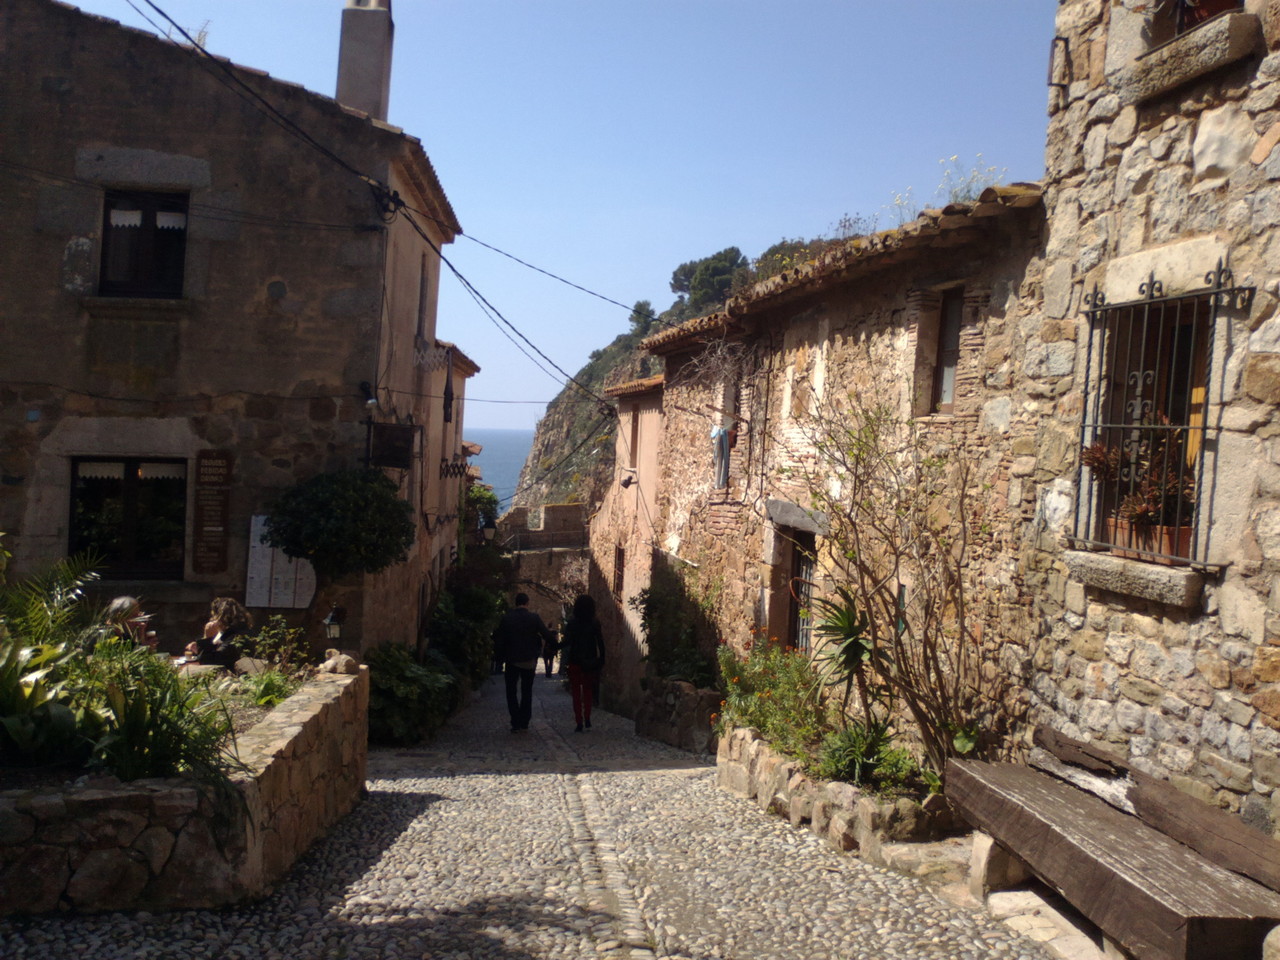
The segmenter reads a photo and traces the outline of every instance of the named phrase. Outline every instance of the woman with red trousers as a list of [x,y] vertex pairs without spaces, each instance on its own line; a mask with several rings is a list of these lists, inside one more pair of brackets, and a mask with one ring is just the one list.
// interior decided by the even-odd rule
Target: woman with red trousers
[[605,649],[601,627],[595,615],[595,602],[590,596],[582,595],[575,600],[571,618],[564,624],[561,643],[562,661],[567,667],[576,725],[575,733],[591,729],[592,692],[605,661]]

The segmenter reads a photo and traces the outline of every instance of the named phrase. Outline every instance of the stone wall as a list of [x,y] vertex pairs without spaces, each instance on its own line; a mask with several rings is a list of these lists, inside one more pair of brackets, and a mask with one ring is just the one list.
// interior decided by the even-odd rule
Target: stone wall
[[0,914],[127,909],[163,910],[216,907],[267,893],[308,848],[356,805],[364,788],[367,750],[368,671],[352,676],[320,675],[237,740],[238,753],[249,770],[234,781],[242,806],[216,808],[211,796],[183,780],[142,780],[124,784],[99,778],[93,785],[64,791],[13,790],[0,793]]
[[720,739],[717,756],[717,785],[742,799],[753,799],[761,810],[789,819],[793,826],[810,830],[839,850],[855,852],[869,862],[887,866],[883,848],[890,843],[935,840],[960,831],[963,827],[942,795],[931,795],[922,802],[908,798],[889,800],[865,793],[853,784],[815,780],[805,775],[799,763],[774,752],[753,728],[736,728]]
[[648,677],[641,681],[642,692],[635,718],[635,729],[637,734],[695,753],[706,754],[717,747],[711,719],[720,708],[722,694],[716,689],[699,689],[687,681]]
[[[1063,547],[1076,497],[1074,476],[1038,437],[1031,474],[1051,480],[1040,488],[1035,521],[1026,541],[1027,595],[1042,626],[1033,650],[1032,718],[1080,738],[1098,740],[1128,756],[1144,772],[1167,778],[1198,797],[1232,810],[1267,832],[1280,821],[1280,571],[1280,391],[1275,371],[1280,369],[1280,149],[1280,52],[1280,6],[1254,0],[1156,49],[1163,38],[1149,7],[1071,0],[1058,5],[1047,153],[1045,195],[1048,223],[1042,333],[1085,340],[1084,296],[1096,289],[1112,304],[1141,299],[1143,283],[1156,279],[1166,297],[1204,289],[1219,261],[1255,293],[1247,308],[1224,302],[1211,352],[1207,422],[1212,426],[1200,495],[1200,569],[1170,568]],[[1086,366],[1082,348],[1073,359],[1051,422],[1057,431],[1079,429]]]

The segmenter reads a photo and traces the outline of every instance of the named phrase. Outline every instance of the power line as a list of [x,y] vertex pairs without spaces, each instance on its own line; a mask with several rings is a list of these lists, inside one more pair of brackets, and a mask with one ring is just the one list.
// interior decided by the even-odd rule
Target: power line
[[602,415],[591,426],[585,434],[584,438],[559,460],[544,470],[540,476],[519,486],[508,496],[500,499],[499,503],[514,500],[515,496],[539,484],[562,466],[595,437],[597,429],[609,421],[610,417]]

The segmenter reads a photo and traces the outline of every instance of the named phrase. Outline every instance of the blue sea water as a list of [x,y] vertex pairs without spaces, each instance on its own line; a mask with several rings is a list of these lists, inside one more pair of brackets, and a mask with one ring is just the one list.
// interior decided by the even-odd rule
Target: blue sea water
[[483,449],[479,456],[471,460],[480,467],[483,482],[492,486],[500,502],[500,509],[504,511],[510,504],[510,499],[516,488],[520,472],[529,453],[534,435],[534,430],[502,429],[465,429],[464,439],[481,445]]

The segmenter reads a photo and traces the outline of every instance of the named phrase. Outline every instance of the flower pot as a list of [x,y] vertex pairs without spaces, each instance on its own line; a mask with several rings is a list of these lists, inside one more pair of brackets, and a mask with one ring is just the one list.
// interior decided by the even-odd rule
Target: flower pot
[[[1109,553],[1116,556],[1173,566],[1177,561],[1173,558],[1190,558],[1194,528],[1188,525],[1178,526],[1151,524],[1137,524],[1118,518],[1105,518],[1106,541],[1112,545]],[[1167,554],[1171,556],[1152,556],[1148,554]]]

